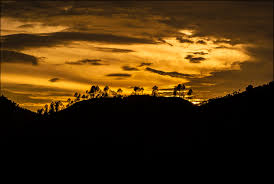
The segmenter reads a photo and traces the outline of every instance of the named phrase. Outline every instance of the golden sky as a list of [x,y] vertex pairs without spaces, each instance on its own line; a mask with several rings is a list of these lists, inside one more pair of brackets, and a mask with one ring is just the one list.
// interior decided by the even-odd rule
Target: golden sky
[[259,85],[271,81],[273,76],[273,2],[257,2],[187,2],[177,1],[159,2],[155,1],[131,2],[102,2],[72,1],[63,2],[43,1],[2,1],[1,28],[1,86],[4,94],[24,107],[34,110],[53,100],[65,100],[72,96],[73,92],[83,92],[95,84],[103,88],[107,84],[113,91],[121,87],[126,94],[131,94],[133,86],[140,86],[144,88],[146,93],[150,94],[152,86],[156,85],[161,89],[169,89],[180,83],[184,84],[188,87],[193,89],[195,97],[205,99],[224,95],[238,89],[244,89],[248,84]]

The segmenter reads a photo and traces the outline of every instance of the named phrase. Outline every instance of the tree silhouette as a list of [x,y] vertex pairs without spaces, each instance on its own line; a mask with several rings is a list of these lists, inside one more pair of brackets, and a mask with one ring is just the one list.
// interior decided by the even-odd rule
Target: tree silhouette
[[189,91],[187,93],[189,99],[193,98],[191,97],[193,96],[191,96],[193,92],[192,89],[189,89]]
[[55,103],[54,101],[54,106],[55,112],[56,112],[60,111],[63,105],[61,101],[56,101]]
[[152,96],[158,96],[158,86],[155,85],[152,89]]
[[144,88],[142,86],[140,89],[141,94],[143,95]]
[[175,86],[173,94],[175,97],[177,95],[177,91],[180,98],[182,94],[183,98],[184,96],[185,85],[184,84],[177,84],[179,85]]
[[247,93],[248,92],[252,91],[253,87],[252,85],[248,85],[246,88]]
[[181,88],[183,97],[184,99],[184,91],[186,88],[184,84],[183,84]]
[[44,115],[48,115],[48,110],[49,112],[48,107],[47,103],[44,107]]
[[89,93],[90,94],[92,98],[98,97],[98,95],[96,95],[99,91],[100,93],[100,89],[98,85],[96,86],[93,85],[90,90]]
[[43,114],[43,110],[45,109],[42,108],[40,109],[38,109],[37,112],[40,116],[41,115]]
[[123,90],[120,88],[117,90],[117,97],[121,97],[122,95]]
[[55,111],[55,106],[54,102],[51,102],[49,110],[49,114],[52,115]]
[[174,97],[176,97],[177,93],[177,86],[175,86],[173,92]]
[[190,96],[190,94],[191,96],[193,92],[192,89],[189,89],[188,93],[186,94]]
[[74,96],[75,98],[74,102],[75,100],[75,102],[80,101],[81,95],[80,93],[75,92]]
[[67,101],[68,103],[66,107],[69,107],[72,102],[70,98],[68,98]]
[[135,95],[138,95],[136,94],[140,91],[140,87],[135,86],[134,89]]
[[105,97],[109,96],[108,91],[109,93],[109,87],[107,86],[105,86],[103,90],[104,91],[103,96]]

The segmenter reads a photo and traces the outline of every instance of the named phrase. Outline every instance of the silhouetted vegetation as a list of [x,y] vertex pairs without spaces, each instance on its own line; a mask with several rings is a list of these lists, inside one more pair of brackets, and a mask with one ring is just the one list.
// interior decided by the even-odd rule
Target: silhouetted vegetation
[[[17,105],[3,96],[0,97],[1,117],[9,121],[2,121],[0,126],[19,131],[6,131],[5,135],[9,137],[12,135],[25,136],[50,136],[54,135],[64,137],[60,141],[58,137],[51,138],[53,142],[68,140],[68,142],[95,144],[104,144],[107,142],[113,145],[118,145],[122,144],[133,145],[139,152],[154,155],[161,152],[214,152],[218,151],[227,154],[237,151],[239,153],[246,153],[255,149],[263,149],[261,145],[265,146],[268,134],[264,132],[267,125],[271,123],[274,88],[274,82],[258,87],[248,86],[244,92],[234,92],[223,97],[211,99],[199,107],[182,98],[176,97],[164,97],[158,96],[158,86],[153,86],[151,95],[142,95],[142,87],[133,87],[133,95],[122,97],[122,89],[118,89],[116,93],[107,86],[102,90],[97,86],[93,86],[84,96],[78,93],[74,94],[74,100],[68,99],[66,107],[59,101],[53,102],[42,109],[38,110],[37,114],[22,108]],[[174,88],[174,96],[190,98],[193,94],[192,89],[188,89],[182,84]],[[40,139],[37,137],[32,139],[35,142]],[[16,139],[8,139],[12,142]]]

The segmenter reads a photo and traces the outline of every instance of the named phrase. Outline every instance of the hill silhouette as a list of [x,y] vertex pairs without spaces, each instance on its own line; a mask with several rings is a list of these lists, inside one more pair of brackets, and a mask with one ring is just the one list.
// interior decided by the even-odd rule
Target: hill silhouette
[[200,106],[195,106],[186,100],[176,97],[158,97],[146,95],[134,95],[122,98],[95,98],[78,102],[61,111],[48,115],[40,115],[19,107],[14,103],[3,96],[0,98],[1,120],[5,117],[5,121],[1,121],[2,132],[5,132],[7,142],[13,142],[24,143],[27,141],[31,143],[79,143],[99,145],[113,145],[117,146],[126,145],[130,146],[140,153],[148,153],[153,156],[156,153],[211,153],[216,152],[226,155],[237,152],[243,154],[265,150],[271,134],[266,133],[268,127],[271,121],[274,89],[274,81],[262,86],[256,87],[249,86],[245,92],[231,94],[221,98],[211,99],[206,103]]
[[[37,115],[37,114],[27,109],[20,107],[19,106],[19,105],[2,95],[1,97],[0,95],[0,110],[1,122],[0,126],[6,126],[10,125],[13,122],[32,121],[34,120]],[[20,124],[17,125],[20,126]]]

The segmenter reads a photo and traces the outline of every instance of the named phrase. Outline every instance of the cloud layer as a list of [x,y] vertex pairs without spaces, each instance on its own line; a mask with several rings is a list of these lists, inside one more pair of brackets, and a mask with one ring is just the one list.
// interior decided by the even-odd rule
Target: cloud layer
[[[163,89],[168,89],[180,82],[187,81],[187,85],[191,86],[197,94],[206,98],[224,94],[252,82],[257,85],[268,82],[273,79],[273,1],[263,2],[228,2],[168,1],[123,1],[113,2],[65,1],[6,1],[2,3],[1,26],[1,36],[3,71],[3,75],[16,76],[5,79],[7,83],[27,83],[36,82],[42,78],[46,85],[71,86],[67,81],[89,85],[88,80],[100,85],[112,85],[116,87],[124,87],[138,85],[148,88],[156,84]],[[63,80],[49,81],[53,76],[57,76]],[[28,76],[29,81],[15,75],[21,75]],[[16,87],[9,85],[9,90]]]
[[28,54],[21,53],[23,52],[19,52],[8,50],[0,50],[1,54],[0,62],[7,63],[20,63],[27,64],[38,65],[38,60],[40,60],[36,57]]

